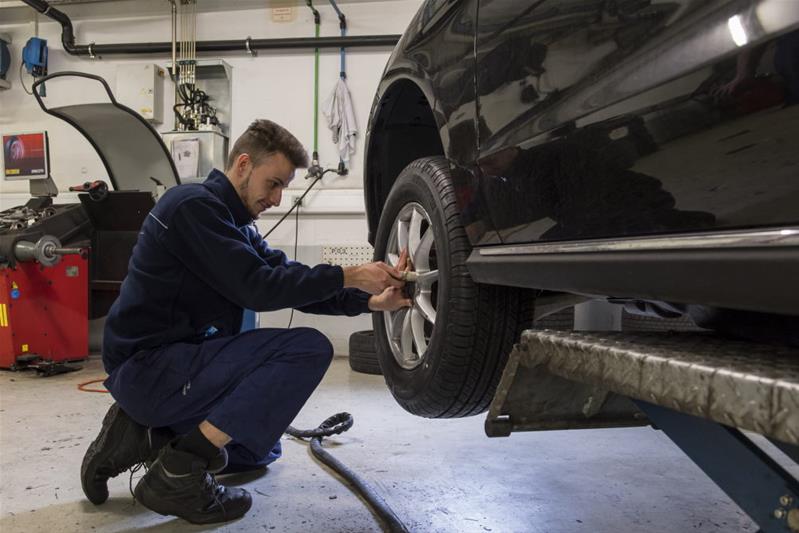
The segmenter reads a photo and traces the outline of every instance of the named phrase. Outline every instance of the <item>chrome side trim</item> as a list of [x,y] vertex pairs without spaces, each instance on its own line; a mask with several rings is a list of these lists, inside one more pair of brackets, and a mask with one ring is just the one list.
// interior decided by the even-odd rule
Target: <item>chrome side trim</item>
[[765,247],[799,247],[799,228],[792,228],[738,232],[714,233],[627,238],[622,240],[616,239],[609,239],[578,241],[569,241],[523,245],[502,246],[477,249],[481,256],[531,255],[544,254],[615,252],[623,252],[669,250],[714,249]]

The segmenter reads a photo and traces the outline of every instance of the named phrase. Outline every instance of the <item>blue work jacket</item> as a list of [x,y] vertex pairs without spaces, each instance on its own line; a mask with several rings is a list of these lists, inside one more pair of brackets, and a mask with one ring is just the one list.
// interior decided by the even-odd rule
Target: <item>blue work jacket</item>
[[237,334],[240,330],[244,308],[260,311],[294,308],[308,313],[352,316],[368,312],[368,294],[360,290],[343,288],[343,270],[340,266],[322,265],[311,267],[289,260],[282,251],[270,248],[259,233],[248,211],[225,174],[215,168],[203,184],[184,184],[168,190],[148,215],[140,231],[119,296],[109,311],[103,337],[103,363],[109,374],[131,356],[140,351],[178,342],[200,343],[207,339]]

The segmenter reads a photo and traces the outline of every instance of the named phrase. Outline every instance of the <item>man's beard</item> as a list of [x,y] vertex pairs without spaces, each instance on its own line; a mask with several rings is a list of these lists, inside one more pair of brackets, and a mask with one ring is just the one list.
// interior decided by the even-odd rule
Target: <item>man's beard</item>
[[259,213],[253,213],[252,208],[249,204],[249,198],[247,194],[250,180],[253,171],[252,172],[252,168],[242,179],[240,183],[240,190],[241,194],[242,202],[250,215],[257,219]]
[[240,188],[242,193],[245,193],[248,189],[249,184],[251,175],[252,173],[252,169],[250,169],[246,176],[244,176],[241,182]]

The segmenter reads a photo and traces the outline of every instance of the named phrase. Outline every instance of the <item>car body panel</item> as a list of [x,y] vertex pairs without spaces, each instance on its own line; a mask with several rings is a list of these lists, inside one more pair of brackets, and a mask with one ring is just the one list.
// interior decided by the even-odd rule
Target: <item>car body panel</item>
[[[476,108],[474,77],[474,42],[478,0],[432,0],[425,3],[413,19],[390,57],[375,96],[366,133],[365,172],[364,184],[369,228],[369,240],[373,241],[382,204],[387,196],[391,181],[406,164],[383,169],[378,162],[398,157],[405,163],[410,163],[410,157],[397,156],[397,151],[403,149],[406,139],[391,139],[391,132],[396,129],[391,117],[399,115],[401,120],[413,121],[412,112],[396,112],[391,109],[401,97],[396,93],[415,89],[423,96],[430,108],[441,144],[440,151],[420,152],[416,155],[444,155],[448,158],[459,195],[458,201],[462,208],[462,215],[473,228],[490,220],[485,202],[476,198],[480,193],[474,163],[477,157]],[[473,234],[469,237],[473,243],[500,243],[499,238],[489,230]],[[389,183],[381,188],[384,174],[390,174]]]
[[[483,0],[480,5],[477,56],[480,133],[480,184],[493,224],[504,243],[589,239],[785,225],[799,222],[799,143],[799,105],[799,82],[796,71],[799,61],[799,31],[791,29],[799,22],[799,4],[772,0],[761,2],[722,2],[692,1],[607,3],[599,0],[526,1]],[[718,95],[736,74],[745,78],[739,93],[727,97]],[[769,9],[782,10],[778,22],[769,23]]]
[[[372,243],[382,207],[398,172],[415,158],[440,154],[448,157],[462,222],[474,250],[467,264],[476,281],[589,295],[637,298],[799,314],[799,304],[784,294],[799,289],[799,246],[712,248],[705,254],[693,248],[665,254],[653,249],[552,254],[517,252],[518,246],[606,239],[637,239],[666,235],[671,238],[734,231],[781,230],[799,226],[799,2],[776,0],[630,0],[614,2],[595,0],[430,0],[424,3],[389,59],[374,102],[367,132],[364,179],[369,235]],[[402,104],[401,94],[415,95],[417,105]],[[656,276],[674,273],[674,279],[656,282]],[[482,255],[495,247],[504,251],[498,255]],[[392,132],[405,126],[404,136]]]

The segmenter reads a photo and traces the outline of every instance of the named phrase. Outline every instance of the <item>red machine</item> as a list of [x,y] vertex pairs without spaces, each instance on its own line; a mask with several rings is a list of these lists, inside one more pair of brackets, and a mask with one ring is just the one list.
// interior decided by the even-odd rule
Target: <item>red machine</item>
[[37,262],[18,262],[15,267],[0,267],[0,368],[18,368],[21,361],[35,360],[37,356],[47,362],[62,362],[86,359],[88,355],[88,291],[89,270],[88,259],[81,255],[66,255],[56,265],[46,267]]
[[49,174],[49,140],[46,132],[0,136],[2,163],[0,174],[4,180],[29,180],[31,198],[26,204],[0,212],[0,368],[32,367],[44,376],[74,370],[76,366],[60,364],[67,361],[86,359],[88,355],[88,320],[105,316],[119,293],[142,222],[154,205],[157,195],[180,182],[170,151],[154,128],[136,112],[118,103],[106,81],[96,75],[74,72],[58,72],[37,80],[36,85],[48,82],[48,90],[58,86],[52,80],[65,77],[78,81],[93,80],[102,84],[110,101],[48,108],[37,90],[32,94],[45,113],[65,121],[79,131],[97,151],[112,187],[101,181],[88,182],[71,190],[77,192],[80,203],[56,205],[52,201],[59,191]]

